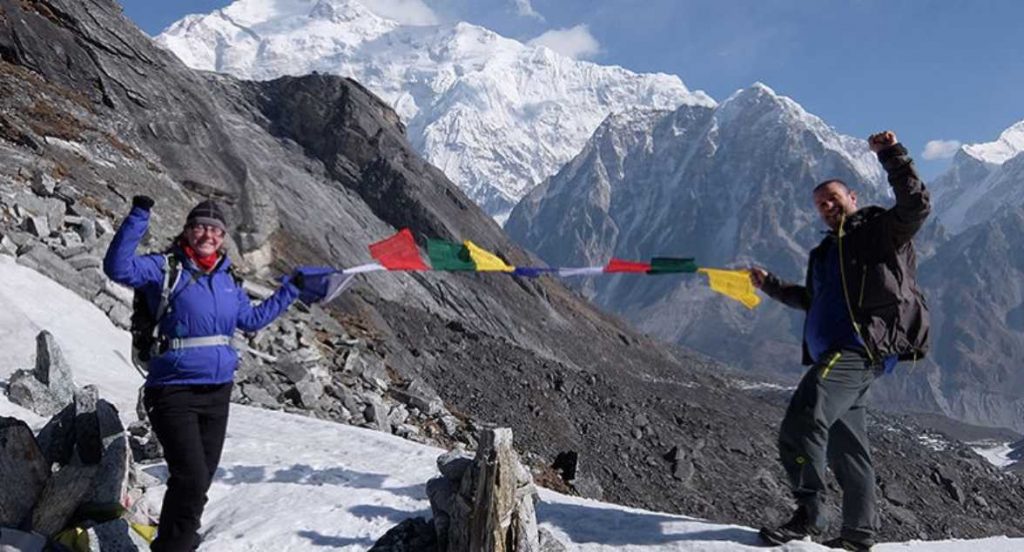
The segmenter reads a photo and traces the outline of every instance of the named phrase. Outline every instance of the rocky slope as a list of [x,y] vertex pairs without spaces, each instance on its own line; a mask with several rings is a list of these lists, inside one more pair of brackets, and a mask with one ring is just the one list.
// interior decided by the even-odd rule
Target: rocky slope
[[[405,225],[421,236],[469,238],[517,263],[530,261],[468,197],[413,151],[393,110],[353,81],[323,74],[255,83],[192,72],[130,25],[109,0],[0,0],[0,231],[5,251],[101,305],[115,318],[124,314],[124,292],[109,288],[86,258],[99,254],[132,194],[147,193],[158,199],[148,249],[161,246],[176,232],[186,210],[201,197],[216,197],[230,207],[237,257],[251,270],[251,280],[276,275],[298,262],[352,265],[366,260],[365,245]],[[325,315],[298,311],[269,334],[248,341],[261,355],[315,349],[322,357],[293,358],[287,363],[242,367],[239,401],[282,404],[325,417],[400,431],[403,424],[391,420],[414,380],[435,391],[457,421],[450,433],[428,400],[413,417],[428,439],[465,438],[475,427],[492,421],[514,428],[522,455],[550,486],[567,485],[551,467],[558,454],[574,450],[580,458],[572,485],[581,493],[627,504],[754,524],[789,507],[774,453],[774,426],[781,417],[784,395],[743,381],[689,352],[670,350],[601,313],[554,280],[517,280],[497,274],[378,274],[363,279]],[[937,437],[922,443],[920,428],[909,422],[888,418],[876,422],[885,539],[1024,533],[1019,514],[1024,494],[1017,476],[1000,472],[966,449]],[[305,402],[317,385],[340,396],[313,407]],[[369,408],[373,394],[387,398],[387,408]]]

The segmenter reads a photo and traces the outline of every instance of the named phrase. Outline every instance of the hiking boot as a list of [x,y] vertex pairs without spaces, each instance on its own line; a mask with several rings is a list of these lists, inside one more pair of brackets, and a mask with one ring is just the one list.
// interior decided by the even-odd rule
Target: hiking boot
[[868,552],[871,550],[874,543],[873,541],[854,541],[842,537],[838,537],[824,542],[823,541],[822,545],[829,548],[857,552]]
[[784,524],[776,528],[762,528],[759,533],[761,540],[769,544],[776,545],[781,545],[791,541],[802,540],[808,539],[820,535],[820,530],[812,525],[809,520],[805,509],[801,507],[796,510],[790,520]]

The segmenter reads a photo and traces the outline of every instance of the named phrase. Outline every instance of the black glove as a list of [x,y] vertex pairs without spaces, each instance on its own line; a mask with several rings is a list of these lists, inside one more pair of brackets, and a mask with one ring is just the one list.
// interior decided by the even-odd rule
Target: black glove
[[290,282],[297,288],[302,289],[304,282],[304,276],[302,272],[297,270],[292,273],[290,278]]
[[148,212],[153,206],[155,202],[151,197],[144,195],[137,195],[132,198],[132,207],[138,207]]

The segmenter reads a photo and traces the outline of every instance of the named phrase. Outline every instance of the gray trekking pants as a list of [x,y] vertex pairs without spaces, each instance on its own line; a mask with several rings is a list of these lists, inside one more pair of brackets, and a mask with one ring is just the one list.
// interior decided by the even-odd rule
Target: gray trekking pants
[[825,485],[826,458],[843,492],[842,510],[843,514],[842,537],[857,541],[872,540],[877,526],[875,479],[866,428],[866,393],[881,370],[871,364],[862,352],[845,350],[824,355],[824,359],[807,371],[793,395],[780,429],[779,440],[780,458],[789,479],[793,494],[799,506],[805,508],[810,523],[819,529],[825,529],[827,521],[822,502]]

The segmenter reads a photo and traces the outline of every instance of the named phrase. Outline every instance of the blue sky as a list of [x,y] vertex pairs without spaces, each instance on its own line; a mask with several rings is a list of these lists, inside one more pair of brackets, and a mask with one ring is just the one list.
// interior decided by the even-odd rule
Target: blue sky
[[[921,154],[930,140],[952,140],[966,143],[992,141],[1009,125],[1024,119],[1024,41],[1019,34],[1024,15],[1024,2],[1009,0],[949,1],[941,0],[363,0],[393,9],[425,4],[442,20],[468,20],[524,42],[545,34],[544,42],[578,57],[643,72],[658,71],[679,75],[690,88],[704,90],[720,101],[738,89],[759,81],[790,97],[844,133],[860,137],[884,128],[892,128],[914,153],[927,176],[934,176],[948,165],[948,159],[925,160]],[[184,0],[180,1],[122,0],[126,14],[151,35],[188,13],[205,13],[231,3],[224,0]]]

